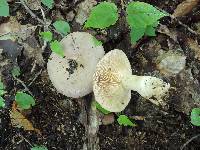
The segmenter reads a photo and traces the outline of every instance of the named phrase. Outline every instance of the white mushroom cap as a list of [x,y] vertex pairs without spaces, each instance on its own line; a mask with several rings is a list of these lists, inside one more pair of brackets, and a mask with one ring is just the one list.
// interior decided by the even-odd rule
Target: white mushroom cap
[[92,92],[92,78],[95,71],[96,65],[98,62],[103,56],[105,52],[104,51],[103,47],[100,45],[96,45],[95,41],[93,36],[88,33],[82,32],[75,32],[68,35],[63,39],[60,42],[63,48],[65,57],[63,58],[60,56],[53,52],[52,53],[48,62],[47,67],[48,73],[51,81],[59,93],[61,93],[69,97],[77,98],[80,97],[84,96]]
[[[99,62],[97,65],[96,71],[93,78],[93,89],[96,101],[104,108],[112,112],[119,112],[125,109],[129,102],[131,98],[131,90],[137,91],[143,97],[148,99],[152,102],[156,104],[160,104],[160,99],[165,95],[168,90],[170,86],[166,83],[159,79],[155,77],[147,76],[140,76],[132,75],[131,67],[128,59],[124,52],[120,50],[115,49],[106,54]],[[151,99],[152,98],[158,99],[158,102]]]
[[95,97],[95,100],[104,108],[109,111],[114,112],[119,112],[123,110],[128,104],[131,98],[131,90],[124,88],[121,82],[124,75],[132,75],[132,72],[130,64],[124,52],[116,49],[109,52],[101,59],[97,65],[95,75],[94,73],[93,85],[93,89]]

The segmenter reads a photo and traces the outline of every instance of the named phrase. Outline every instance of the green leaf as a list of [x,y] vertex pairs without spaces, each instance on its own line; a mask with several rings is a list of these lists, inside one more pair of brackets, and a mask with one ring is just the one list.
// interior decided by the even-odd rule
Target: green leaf
[[53,25],[58,32],[64,35],[67,35],[70,31],[70,27],[68,22],[60,20],[61,21],[57,21],[53,23]]
[[32,148],[30,149],[32,150],[49,150],[44,146],[36,146]]
[[0,0],[0,16],[5,16],[3,17],[9,16],[9,6],[7,2],[7,0]]
[[64,52],[62,47],[60,43],[61,42],[59,42],[56,40],[52,42],[51,41],[50,46],[51,50],[62,57],[64,57]]
[[87,20],[84,27],[88,28],[90,27],[94,28],[98,28],[103,29],[115,24],[118,19],[118,12],[117,6],[113,3],[107,2],[103,2],[99,4],[92,9],[88,19]]
[[0,79],[0,96],[2,96],[6,93],[5,88],[2,82],[1,81]]
[[0,90],[0,96],[2,96],[7,92],[5,90]]
[[5,107],[5,103],[3,98],[0,96],[0,108],[3,107]]
[[3,90],[4,88],[3,81],[2,83],[0,79],[0,90]]
[[191,123],[196,126],[200,126],[200,108],[193,108],[191,114],[190,119],[191,117]]
[[53,34],[51,33],[53,32],[48,31],[46,32],[40,32],[40,35],[44,41],[48,42],[52,41]]
[[156,8],[149,4],[142,2],[138,2],[132,2],[128,4],[127,9],[127,21],[131,29],[131,40],[133,44],[141,38],[144,34],[148,36],[155,36],[155,29],[157,26],[159,22],[157,21],[161,18],[168,15],[167,13],[157,10]]
[[150,36],[156,36],[155,32],[155,28],[154,27],[149,25],[150,26],[147,26],[145,31],[145,35]]
[[96,108],[101,112],[104,114],[109,114],[111,112],[107,110],[102,107],[99,103],[95,101]]
[[27,94],[22,92],[18,92],[15,97],[15,100],[18,106],[23,109],[29,109],[30,107],[35,105],[35,101],[33,97]]
[[117,120],[120,125],[127,126],[132,126],[133,127],[137,125],[131,121],[126,115],[120,115]]
[[156,9],[156,8],[149,4],[142,2],[138,2],[132,2],[128,4],[127,9],[127,20],[130,27],[139,28],[145,28],[149,25],[153,25],[156,22],[161,18],[168,15],[169,14],[160,11]]
[[98,40],[94,37],[93,38],[93,39],[95,46],[99,46],[103,44],[102,42]]
[[12,76],[16,77],[20,76],[21,72],[20,73],[20,68],[18,66],[14,66],[11,72],[12,74]]
[[135,44],[144,34],[145,30],[145,28],[131,28],[130,37],[131,35],[131,43]]
[[54,0],[41,0],[42,3],[50,9],[52,9],[53,8]]

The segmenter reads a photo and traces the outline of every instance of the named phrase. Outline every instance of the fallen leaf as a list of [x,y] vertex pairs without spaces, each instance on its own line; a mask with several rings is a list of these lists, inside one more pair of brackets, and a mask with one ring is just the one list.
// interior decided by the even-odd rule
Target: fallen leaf
[[174,11],[173,16],[176,17],[180,17],[185,15],[191,12],[194,7],[198,4],[199,0],[186,0],[184,1],[177,6],[177,7]]
[[35,30],[37,26],[29,25],[31,24],[24,25],[20,25],[18,21],[17,21],[15,17],[10,17],[9,21],[6,23],[4,23],[0,24],[0,40],[6,40],[11,39],[9,40],[16,41],[16,40],[21,43],[23,43],[19,41],[19,39],[24,40],[30,36]]
[[28,58],[34,58],[35,61],[36,59],[36,64],[40,65],[38,66],[43,66],[44,64],[43,56],[42,55],[43,51],[42,48],[40,48],[37,41],[34,36],[30,36],[30,38],[29,36],[23,44],[24,49],[23,54]]
[[26,3],[31,10],[36,10],[40,9],[41,5],[41,0],[27,0],[27,3]]
[[190,49],[194,51],[195,54],[195,58],[199,60],[200,60],[200,45],[198,45],[197,41],[196,41],[192,39],[188,38],[187,41],[187,43]]
[[198,22],[194,24],[196,29],[195,31],[199,34],[200,34],[200,22]]
[[38,129],[34,128],[31,122],[27,119],[25,117],[17,108],[17,107],[16,103],[13,103],[12,110],[10,112],[11,124],[15,127],[19,128],[23,128],[25,130],[30,131],[34,131],[38,133],[38,134],[42,134],[41,133]]
[[111,124],[115,121],[114,114],[112,113],[105,115],[104,116],[102,119],[102,123],[103,125],[107,125]]
[[141,121],[145,120],[145,117],[143,116],[131,116],[130,118],[134,119],[135,120],[141,120]]
[[6,23],[4,23],[0,24],[0,40],[5,40],[10,39],[14,41],[16,38],[14,33],[19,32],[20,30],[20,25],[16,20],[14,17],[10,17],[9,21]]
[[86,0],[84,1],[78,5],[78,8],[76,18],[75,17],[76,22],[82,25],[84,24],[84,23],[87,19],[90,13],[92,8],[93,8],[93,6],[97,4],[96,0]]
[[17,61],[17,57],[22,54],[21,53],[23,47],[22,47],[18,44],[17,43],[12,41],[13,40],[0,40],[0,49],[3,49],[3,53],[6,53],[8,58],[11,60],[13,61],[11,62],[15,62]]
[[177,32],[175,30],[171,29],[169,29],[166,25],[162,25],[160,24],[157,30],[158,32],[164,34],[168,36],[172,39],[177,42]]

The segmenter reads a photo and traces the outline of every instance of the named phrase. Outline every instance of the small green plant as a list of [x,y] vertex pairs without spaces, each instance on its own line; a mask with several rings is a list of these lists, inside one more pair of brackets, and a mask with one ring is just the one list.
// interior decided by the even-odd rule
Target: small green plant
[[61,34],[65,36],[69,33],[70,33],[70,27],[69,23],[65,21],[60,20],[55,22],[54,21],[53,25],[56,30]]
[[[62,47],[59,41],[53,39],[53,35],[52,32],[48,31],[44,32],[41,32],[40,35],[43,40],[47,42],[50,42],[50,46],[51,50],[62,57],[64,57],[64,52]],[[69,22],[63,21],[59,20],[61,21],[55,21],[57,22],[53,23],[53,25],[57,32],[58,31],[62,36],[66,36],[70,31],[70,27],[68,23]]]
[[[157,9],[151,5],[147,3],[136,1],[129,3],[126,10],[127,14],[127,21],[129,25],[131,30],[130,35],[131,39],[131,43],[134,44],[141,38],[145,35],[148,36],[155,36],[155,28],[158,26],[159,22],[158,20],[165,16],[169,15],[165,12]],[[86,29],[87,28],[92,27],[90,28],[95,28],[104,29],[110,26],[115,24],[118,19],[118,12],[117,7],[114,3],[106,2],[102,2],[93,8],[90,15],[85,24]]]
[[35,146],[30,149],[32,150],[48,150],[47,147],[43,146]]
[[107,2],[103,2],[99,4],[93,8],[89,17],[86,22],[84,27],[88,28],[92,27],[90,28],[98,28],[103,29],[115,24],[118,19],[118,14],[117,10],[118,12],[117,6],[113,3]]
[[64,57],[64,52],[60,43],[61,42],[59,42],[56,40],[52,41],[53,39],[52,34],[53,36],[52,32],[48,31],[46,32],[41,32],[40,35],[43,40],[47,42],[50,42],[50,46],[51,50],[62,57]]
[[0,79],[0,96],[2,96],[6,93],[4,85],[2,81]]
[[93,36],[93,40],[95,44],[95,46],[99,46],[103,44],[102,42],[98,40],[94,37]]
[[42,3],[50,9],[52,9],[53,8],[54,0],[41,0]]
[[191,117],[191,123],[196,126],[200,126],[200,108],[193,108],[191,114],[190,119]]
[[135,1],[137,2],[132,2],[128,4],[127,9],[127,21],[130,27],[131,31],[130,35],[131,37],[131,41],[134,45],[143,35],[151,36],[155,36],[155,29],[159,23],[159,21],[158,20],[163,17],[168,15],[167,13],[157,10],[156,8],[149,4],[143,2]]
[[[15,96],[15,100],[17,104],[20,107],[18,108],[25,109],[29,109],[30,107],[35,105],[35,101],[33,97],[31,95],[21,92],[17,92]],[[5,88],[2,82],[0,80],[0,108],[3,107],[5,107],[5,101],[2,96],[6,93]],[[13,73],[14,75],[12,76],[16,76],[19,74],[17,73],[18,74]]]
[[[117,120],[120,125],[123,126],[129,126],[134,127],[137,125],[135,123],[128,118],[128,116],[124,115],[117,114],[118,118]],[[96,108],[102,113],[106,115],[110,113],[111,113],[111,112],[103,108],[99,103],[95,101]]]
[[51,42],[50,45],[51,50],[61,56],[64,57],[64,52],[61,45],[60,44],[56,39],[55,41]]
[[7,0],[0,0],[0,16],[6,17],[9,16],[9,6],[7,2]]
[[52,32],[48,31],[44,32],[40,32],[40,35],[44,41],[49,42],[51,42],[53,38],[53,36]]
[[11,69],[11,73],[13,77],[17,77],[20,76],[21,72],[20,73],[20,68],[18,66],[14,66],[12,70]]
[[117,120],[120,125],[127,126],[135,127],[137,125],[129,119],[128,116],[124,115],[119,115],[118,119]]
[[30,107],[35,105],[35,101],[33,97],[30,95],[23,92],[17,92],[16,97],[15,95],[15,100],[17,104],[19,107],[19,108],[23,109],[27,109],[32,108]]
[[2,83],[0,79],[0,108],[6,107],[5,106],[5,101],[2,96],[6,93],[3,83]]
[[5,107],[5,101],[0,95],[0,108]]

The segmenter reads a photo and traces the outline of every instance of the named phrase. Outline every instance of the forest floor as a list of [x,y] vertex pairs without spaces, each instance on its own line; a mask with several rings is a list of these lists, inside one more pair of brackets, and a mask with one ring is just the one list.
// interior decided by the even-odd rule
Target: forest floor
[[[161,20],[155,37],[144,37],[135,46],[131,45],[128,26],[126,20],[124,6],[129,2],[126,0],[117,0],[113,2],[118,6],[120,17],[116,24],[103,31],[97,30],[85,30],[77,18],[84,9],[82,4],[84,0],[55,0],[55,6],[50,10],[43,6],[44,17],[38,4],[39,0],[28,0],[27,4],[38,18],[53,22],[58,19],[64,19],[68,21],[71,27],[71,32],[80,31],[84,31],[90,33],[103,42],[103,46],[106,52],[116,48],[124,51],[130,61],[134,74],[141,75],[151,75],[160,77],[171,84],[169,95],[166,100],[167,106],[163,108],[155,105],[141,97],[137,92],[132,92],[132,98],[129,104],[123,112],[128,116],[141,119],[136,119],[137,127],[130,127],[120,126],[116,120],[112,123],[108,125],[100,125],[97,135],[98,139],[98,144],[101,150],[115,150],[168,149],[172,150],[181,149],[200,149],[200,138],[194,138],[191,142],[187,142],[200,133],[200,128],[193,126],[190,121],[190,113],[193,108],[200,107],[200,5],[198,2],[187,14],[183,14],[176,18],[169,17],[165,17]],[[44,30],[43,25],[26,10],[23,5],[16,0],[10,0],[9,4],[11,17],[0,17],[0,34],[2,24],[10,23],[13,29],[19,27],[25,30],[25,34],[20,33],[19,38],[14,40],[0,40],[0,49],[2,48],[0,59],[0,64],[1,78],[6,88],[7,92],[4,97],[6,103],[6,107],[0,110],[0,150],[28,150],[34,145],[44,145],[50,150],[82,150],[87,137],[85,125],[79,120],[83,111],[80,101],[86,101],[92,97],[92,94],[80,99],[72,99],[57,93],[51,82],[47,73],[46,65],[51,52],[49,45],[42,50],[43,43],[39,37],[39,32]],[[29,110],[24,112],[24,116],[32,123],[34,127],[40,130],[41,135],[34,131],[27,131],[22,128],[18,128],[11,123],[10,112],[14,98],[15,93],[26,88],[31,92],[36,100],[36,105]],[[168,52],[178,55],[187,60],[184,66],[179,72],[172,75],[163,71],[159,66],[157,59],[161,54]],[[173,15],[177,7],[184,0],[142,0]],[[17,79],[13,78],[11,71],[15,65],[20,67],[21,74]],[[88,3],[96,3],[96,0],[85,0]],[[54,35],[57,39],[61,38],[56,32]],[[172,63],[171,65],[177,65]]]

